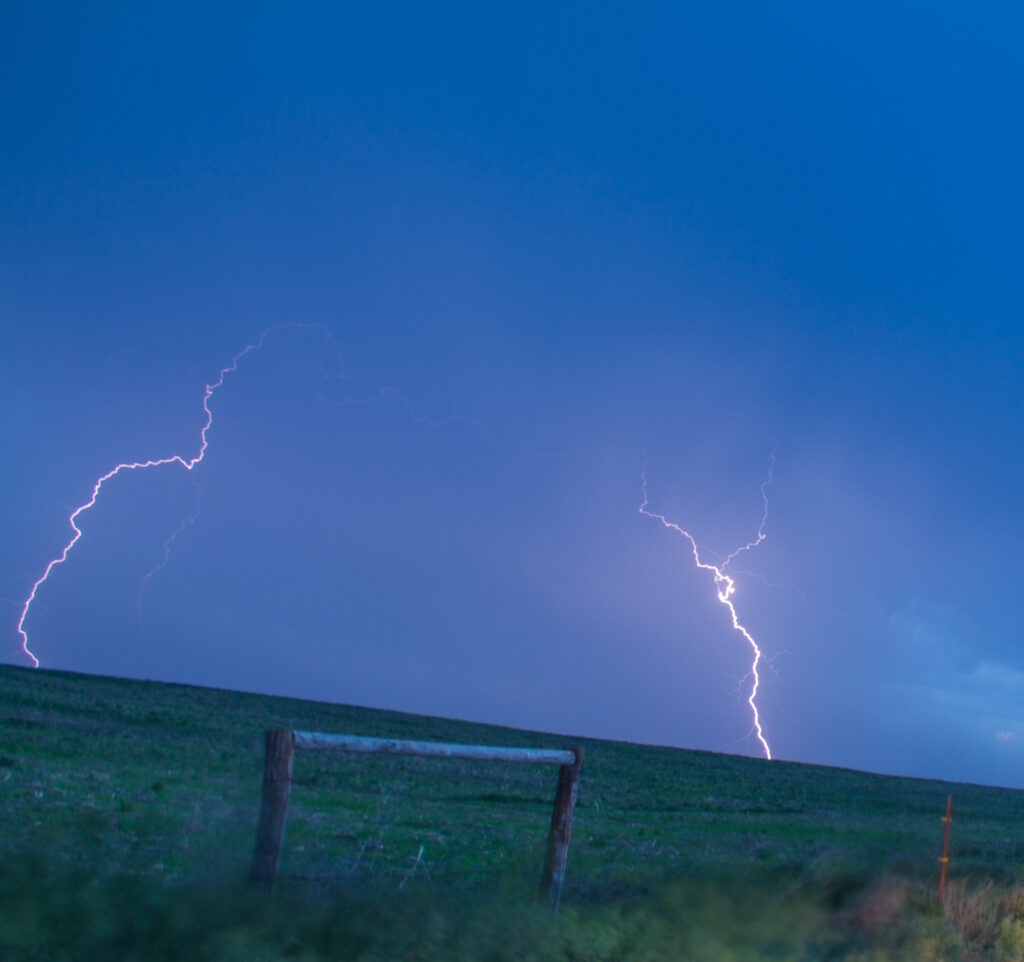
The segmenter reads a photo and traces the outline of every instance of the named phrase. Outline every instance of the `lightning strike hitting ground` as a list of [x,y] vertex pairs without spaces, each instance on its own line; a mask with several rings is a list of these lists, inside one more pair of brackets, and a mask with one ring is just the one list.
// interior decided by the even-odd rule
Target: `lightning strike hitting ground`
[[[190,471],[203,461],[208,447],[207,434],[213,422],[213,416],[209,403],[212,396],[222,385],[227,375],[236,371],[239,363],[246,355],[261,348],[268,335],[277,330],[290,327],[306,328],[313,327],[322,329],[331,345],[337,349],[332,332],[321,325],[295,323],[275,325],[265,330],[255,342],[246,346],[234,356],[231,362],[220,370],[218,378],[212,383],[206,385],[202,403],[206,418],[200,433],[200,444],[197,454],[190,458],[179,455],[143,461],[120,463],[95,481],[90,499],[72,512],[68,519],[70,525],[74,532],[61,553],[47,564],[41,576],[36,580],[23,604],[17,628],[22,640],[22,649],[36,668],[40,665],[39,658],[29,649],[29,638],[24,626],[39,589],[47,580],[55,567],[65,562],[71,550],[83,534],[76,521],[82,513],[93,507],[105,482],[124,471],[132,471],[175,463]],[[180,531],[176,531],[165,544],[165,552],[169,550],[170,545]],[[165,555],[164,561],[145,577],[144,582],[167,561]]]
[[676,531],[689,541],[696,566],[701,569],[712,572],[718,600],[728,609],[731,617],[732,627],[744,637],[752,649],[753,655],[750,673],[753,679],[752,689],[747,700],[753,716],[753,729],[767,759],[772,759],[771,749],[763,731],[756,699],[760,684],[759,667],[762,657],[762,651],[748,629],[740,623],[732,599],[736,589],[735,581],[726,571],[733,560],[742,553],[750,550],[766,539],[765,528],[768,514],[767,487],[772,483],[775,459],[772,452],[767,479],[761,485],[763,512],[755,539],[736,549],[719,565],[712,564],[701,559],[697,543],[689,532],[663,516],[648,510],[646,466],[642,474],[642,492],[643,500],[638,512],[663,523],[666,528]]

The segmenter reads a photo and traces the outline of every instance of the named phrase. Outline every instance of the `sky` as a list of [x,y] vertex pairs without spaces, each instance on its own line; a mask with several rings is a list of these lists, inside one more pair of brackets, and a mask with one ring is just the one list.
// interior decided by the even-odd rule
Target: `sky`
[[43,668],[176,681],[487,721],[545,731],[761,755],[749,707],[751,652],[682,535],[639,511],[646,476],[649,509],[690,532],[711,564],[756,538],[766,496],[765,540],[733,562],[734,606],[762,650],[757,706],[774,758],[1024,788],[1024,381],[1023,13],[1017,4],[474,4],[466,3],[89,5],[14,1],[0,13],[0,660],[30,666],[16,626],[33,585],[74,534],[67,518],[118,463],[200,454],[204,390],[250,344],[211,396],[207,452],[191,471],[176,463],[114,475],[79,521],[83,536],[39,588],[23,625]]

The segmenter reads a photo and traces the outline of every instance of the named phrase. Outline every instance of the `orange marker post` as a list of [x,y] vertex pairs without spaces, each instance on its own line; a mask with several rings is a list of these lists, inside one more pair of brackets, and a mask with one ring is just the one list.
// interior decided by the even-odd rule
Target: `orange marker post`
[[939,887],[939,897],[940,903],[943,899],[947,876],[947,870],[949,859],[949,845],[950,825],[952,820],[951,813],[952,796],[947,796],[946,807],[946,814],[942,819],[944,826],[942,853],[938,860],[941,865]]

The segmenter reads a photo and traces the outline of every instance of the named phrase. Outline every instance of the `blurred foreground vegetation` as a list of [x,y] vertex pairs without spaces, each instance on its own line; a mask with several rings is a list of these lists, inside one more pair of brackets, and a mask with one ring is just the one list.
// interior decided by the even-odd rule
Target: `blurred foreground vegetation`
[[[1024,962],[1024,835],[1018,822],[1024,794],[1010,790],[900,778],[727,755],[563,737],[413,715],[200,688],[3,667],[0,681],[0,959],[26,959],[977,959]],[[298,753],[280,882],[270,896],[247,885],[262,771],[262,730],[268,726],[490,744],[539,746],[584,745],[585,759],[563,904],[557,916],[536,896],[557,772],[549,767]],[[935,897],[945,795],[955,796],[951,880],[944,906]]]
[[468,892],[416,882],[399,891],[373,883],[312,890],[285,884],[268,895],[241,884],[168,883],[140,874],[70,870],[32,857],[4,860],[0,882],[0,956],[7,962],[38,960],[254,962],[277,960],[463,960],[467,962],[546,960],[712,960],[718,962],[749,960],[847,960],[851,962],[967,960],[1024,961],[1024,888],[987,882],[953,882],[941,907],[932,889],[904,878],[802,877],[756,870],[736,878],[664,880],[647,890],[598,899],[575,898],[555,913],[523,884],[493,883]]

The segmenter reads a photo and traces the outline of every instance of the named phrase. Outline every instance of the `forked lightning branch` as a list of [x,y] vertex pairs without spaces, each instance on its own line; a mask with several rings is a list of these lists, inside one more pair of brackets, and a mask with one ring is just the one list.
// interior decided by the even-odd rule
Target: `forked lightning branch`
[[762,518],[754,539],[731,552],[720,565],[716,565],[702,559],[696,541],[691,533],[662,515],[648,510],[648,502],[646,467],[642,475],[642,489],[643,501],[639,508],[640,513],[657,520],[665,527],[678,533],[688,540],[697,568],[711,573],[718,601],[728,609],[733,629],[740,633],[749,645],[753,655],[750,672],[752,687],[747,702],[753,715],[753,730],[767,760],[772,758],[771,750],[764,732],[757,703],[757,697],[760,685],[759,667],[762,659],[761,649],[749,630],[739,621],[733,599],[736,589],[735,580],[727,572],[731,563],[741,554],[752,549],[766,539],[765,528],[768,514],[767,487],[772,482],[775,461],[774,453],[770,457],[768,477],[761,485],[763,508]]
[[[205,387],[202,404],[206,419],[199,434],[198,452],[193,456],[173,455],[162,458],[120,463],[94,481],[90,499],[71,512],[68,521],[73,533],[61,552],[48,563],[40,577],[36,580],[23,604],[16,629],[22,640],[22,650],[36,668],[40,664],[38,656],[30,649],[26,623],[33,603],[41,586],[46,582],[55,568],[66,561],[71,551],[83,534],[77,523],[80,516],[94,506],[106,481],[122,473],[176,463],[190,472],[203,461],[208,448],[208,434],[213,422],[213,414],[209,405],[213,394],[222,386],[227,375],[236,371],[239,363],[247,354],[259,350],[270,333],[283,328],[316,328],[322,330],[330,344],[338,350],[331,331],[321,325],[294,322],[270,327],[254,342],[246,346],[234,356],[230,363],[221,369],[217,379]],[[170,544],[179,532],[177,530],[165,543],[165,558],[159,567],[166,562]],[[154,573],[150,571],[146,580]]]

